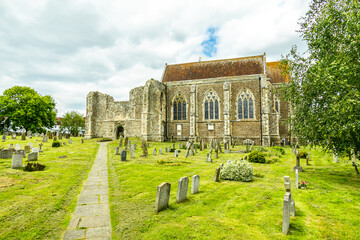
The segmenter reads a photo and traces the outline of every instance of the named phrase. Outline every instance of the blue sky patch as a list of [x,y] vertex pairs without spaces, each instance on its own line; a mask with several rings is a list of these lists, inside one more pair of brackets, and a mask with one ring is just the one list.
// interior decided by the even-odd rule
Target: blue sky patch
[[216,45],[217,43],[217,35],[216,37],[217,28],[213,27],[209,27],[207,31],[208,35],[208,39],[207,40],[202,42],[201,44],[203,47],[203,52],[207,57],[211,57],[215,55],[217,51]]

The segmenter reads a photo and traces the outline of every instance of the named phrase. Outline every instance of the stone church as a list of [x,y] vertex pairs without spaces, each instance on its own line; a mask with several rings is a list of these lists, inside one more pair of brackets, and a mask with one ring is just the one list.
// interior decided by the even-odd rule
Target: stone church
[[200,137],[209,141],[214,138],[221,140],[235,138],[241,141],[245,139],[254,140],[257,145],[267,146],[285,139],[289,141],[290,135],[286,124],[290,108],[289,104],[279,99],[274,90],[288,80],[281,73],[278,62],[266,62],[265,52],[263,55],[230,59],[166,65],[160,81],[152,79],[146,81],[145,85],[132,89],[129,95],[129,101],[114,101],[114,97],[98,92],[90,92],[87,97],[86,128],[86,138],[101,137],[117,138],[121,135],[132,137],[140,137],[148,141],[164,141],[171,138],[175,140],[186,140]]

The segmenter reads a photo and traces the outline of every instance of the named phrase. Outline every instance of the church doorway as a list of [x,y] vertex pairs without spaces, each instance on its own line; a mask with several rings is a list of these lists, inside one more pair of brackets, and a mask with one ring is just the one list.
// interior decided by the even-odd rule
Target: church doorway
[[121,125],[117,127],[116,134],[116,138],[118,139],[121,137],[119,136],[124,136],[124,130],[123,125],[122,127]]

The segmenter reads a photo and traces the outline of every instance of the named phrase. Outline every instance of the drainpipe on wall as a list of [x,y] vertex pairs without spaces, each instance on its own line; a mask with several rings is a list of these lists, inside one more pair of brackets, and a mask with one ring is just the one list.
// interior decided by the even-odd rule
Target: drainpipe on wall
[[260,102],[260,129],[261,137],[260,135],[261,145],[263,145],[262,138],[262,101],[261,86],[261,77],[257,78],[259,79],[259,94],[260,98],[259,96]]

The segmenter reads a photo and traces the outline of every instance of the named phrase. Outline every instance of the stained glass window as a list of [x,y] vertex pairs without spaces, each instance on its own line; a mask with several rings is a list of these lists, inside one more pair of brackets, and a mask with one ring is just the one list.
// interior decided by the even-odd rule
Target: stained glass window
[[252,93],[248,90],[245,90],[241,92],[238,99],[238,119],[254,119],[254,98]]
[[186,103],[185,99],[181,93],[178,93],[174,99],[173,106],[173,116],[174,120],[186,120]]
[[278,99],[275,95],[274,97],[274,108],[276,112],[279,112],[279,106],[280,104]]
[[204,119],[207,120],[219,119],[219,102],[218,97],[216,93],[212,91],[209,91],[207,95],[205,96],[204,109]]

